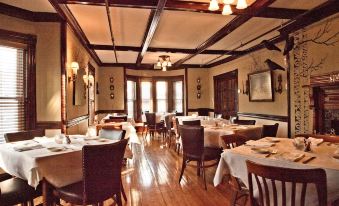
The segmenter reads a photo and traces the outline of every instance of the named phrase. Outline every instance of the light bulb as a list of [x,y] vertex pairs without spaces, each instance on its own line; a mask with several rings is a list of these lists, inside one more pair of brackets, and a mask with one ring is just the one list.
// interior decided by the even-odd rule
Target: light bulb
[[157,66],[160,67],[161,67],[161,63],[158,59]]
[[238,0],[236,8],[239,9],[246,9],[248,5],[247,4],[246,0]]
[[209,9],[211,11],[215,11],[219,10],[219,7],[218,0],[211,0],[209,6],[208,10]]
[[223,8],[222,15],[229,15],[233,13],[230,5],[229,4],[225,4]]
[[230,4],[234,3],[234,0],[223,0],[223,3],[226,4]]
[[77,71],[79,68],[79,64],[76,62],[72,62],[71,65],[72,71],[73,69],[73,74],[76,75],[77,75]]
[[166,66],[163,66],[162,69],[162,71],[166,71]]
[[172,66],[171,61],[168,61],[167,66],[170,67]]

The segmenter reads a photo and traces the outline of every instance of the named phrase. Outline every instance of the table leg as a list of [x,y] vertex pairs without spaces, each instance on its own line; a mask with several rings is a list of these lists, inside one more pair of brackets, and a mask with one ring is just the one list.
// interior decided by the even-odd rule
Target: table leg
[[43,206],[51,206],[53,202],[52,199],[53,199],[52,188],[49,182],[45,179],[43,179],[42,182],[42,190],[43,202]]

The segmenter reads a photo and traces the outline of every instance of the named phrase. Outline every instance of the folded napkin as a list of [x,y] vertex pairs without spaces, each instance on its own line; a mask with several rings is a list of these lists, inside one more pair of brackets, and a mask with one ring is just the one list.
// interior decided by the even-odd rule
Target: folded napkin
[[316,146],[320,145],[324,140],[322,139],[310,137],[309,136],[308,140],[311,141],[311,145]]
[[254,147],[270,147],[276,144],[273,143],[264,141],[258,141],[250,140],[246,142],[246,145]]
[[294,152],[290,153],[285,153],[279,156],[276,157],[280,158],[279,157],[286,160],[291,161],[297,162],[298,161],[304,157],[306,155],[303,153],[297,152]]
[[43,146],[39,144],[34,144],[36,145],[22,145],[13,147],[14,150],[20,152],[32,150],[44,148]]

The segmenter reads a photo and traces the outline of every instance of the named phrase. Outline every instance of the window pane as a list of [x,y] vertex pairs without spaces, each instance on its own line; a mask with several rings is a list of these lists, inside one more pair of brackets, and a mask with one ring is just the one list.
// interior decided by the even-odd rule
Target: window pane
[[4,133],[13,132],[24,130],[24,102],[25,92],[24,88],[25,84],[24,73],[24,50],[22,49],[11,48],[11,47],[0,46],[0,142],[4,142]]
[[141,102],[142,112],[149,111],[149,112],[153,112],[152,98],[151,91],[151,82],[149,82],[143,81],[145,82],[141,82]]
[[136,97],[135,92],[136,87],[136,83],[133,81],[128,80],[127,83],[127,99],[131,100],[133,99],[134,101]]
[[157,112],[167,112],[168,104],[167,98],[168,96],[168,85],[166,81],[157,81],[156,84],[156,92],[157,108]]
[[183,82],[181,81],[177,81],[173,83],[173,96],[174,106],[174,110],[177,112],[183,112]]

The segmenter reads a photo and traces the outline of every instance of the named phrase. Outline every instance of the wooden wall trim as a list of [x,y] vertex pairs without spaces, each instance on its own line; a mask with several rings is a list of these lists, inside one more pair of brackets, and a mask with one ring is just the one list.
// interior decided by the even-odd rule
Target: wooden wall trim
[[277,121],[284,122],[288,122],[289,117],[287,116],[274,115],[266,114],[249,113],[243,112],[237,112],[238,116],[247,117],[255,118],[260,119],[272,120]]
[[125,110],[99,110],[95,111],[96,116],[98,114],[115,113],[125,113]]
[[5,4],[0,2],[0,13],[5,15],[30,21],[35,22],[59,22],[62,20],[58,14],[57,13],[43,12],[34,12],[20,8],[11,5]]
[[71,119],[66,121],[66,127],[69,128],[74,126],[84,121],[89,119],[89,115],[87,114],[88,115],[84,115]]
[[60,83],[61,91],[61,121],[62,125],[61,127],[62,133],[66,133],[66,123],[67,117],[66,110],[66,106],[67,100],[66,95],[67,74],[66,70],[67,64],[66,60],[67,54],[67,26],[66,22],[62,22],[60,26],[60,36],[61,34],[60,41],[60,52],[61,72],[61,79]]
[[62,124],[61,121],[38,121],[36,125],[36,128],[39,129],[60,129],[62,128]]

